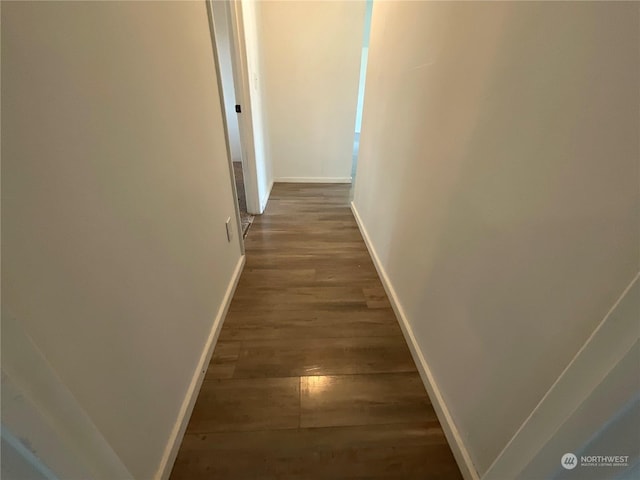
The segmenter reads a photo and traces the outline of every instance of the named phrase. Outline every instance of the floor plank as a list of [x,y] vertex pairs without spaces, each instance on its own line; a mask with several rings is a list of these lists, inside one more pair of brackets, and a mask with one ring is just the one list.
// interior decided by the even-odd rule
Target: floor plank
[[293,340],[287,339],[261,340],[248,340],[243,342],[235,368],[234,378],[281,377],[336,374],[407,372],[416,370],[412,357],[402,337],[398,336],[380,337],[326,338],[310,338]]
[[299,378],[288,378],[234,379],[208,380],[204,381],[187,429],[188,433],[212,432],[230,430],[253,430],[287,428],[297,428],[299,424]]
[[301,309],[285,311],[267,311],[251,313],[245,312],[240,313],[230,312],[219,337],[219,341],[244,340],[291,339],[322,338],[353,338],[364,335],[375,337],[402,337],[402,332],[391,309],[363,310],[350,310],[344,311],[312,309]]
[[428,479],[461,480],[461,476],[433,410],[390,304],[349,207],[349,185],[295,184],[275,184],[264,214],[256,217],[245,241],[246,262],[207,371],[172,472],[171,480],[228,479]]
[[380,424],[431,421],[435,421],[436,417],[417,372],[392,374],[329,376],[310,376],[301,378],[301,412],[300,423],[301,427],[321,427],[347,425]]
[[214,352],[205,376],[205,380],[216,379],[232,378],[235,371],[235,367],[242,347],[242,343],[238,341],[218,341]]
[[187,434],[176,462],[173,479],[197,480],[204,479],[359,479],[459,479],[459,474],[440,427],[434,421],[407,424],[373,425],[350,427],[308,428],[285,430],[269,430],[257,432],[233,432],[209,434]]

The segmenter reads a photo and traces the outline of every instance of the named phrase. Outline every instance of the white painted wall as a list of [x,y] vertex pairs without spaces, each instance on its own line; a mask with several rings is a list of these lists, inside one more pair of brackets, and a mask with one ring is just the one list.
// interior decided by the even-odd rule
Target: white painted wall
[[212,1],[213,15],[215,26],[218,55],[220,66],[222,89],[224,96],[224,105],[232,160],[238,162],[242,161],[242,153],[239,128],[237,114],[235,111],[236,100],[233,74],[231,45],[232,37],[230,22],[229,4],[225,1]]
[[235,214],[205,2],[102,3],[13,3],[2,4],[2,124],[2,257],[2,316],[16,319],[134,477],[147,479],[155,476],[193,379],[240,255],[239,243],[226,241],[224,221]]
[[327,2],[319,1],[297,2],[269,1],[260,4],[260,44],[264,73],[263,86],[268,140],[276,181],[349,181],[350,177],[365,13],[365,1],[347,1]]
[[370,241],[406,315],[407,322],[479,473],[484,473],[596,327],[638,271],[640,194],[639,187],[639,4],[396,2],[375,2],[369,52],[367,82],[354,203]]

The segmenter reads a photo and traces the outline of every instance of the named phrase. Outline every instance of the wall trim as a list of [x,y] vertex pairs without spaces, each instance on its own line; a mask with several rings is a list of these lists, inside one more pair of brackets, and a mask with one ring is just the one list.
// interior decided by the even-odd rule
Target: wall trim
[[242,255],[238,261],[216,316],[196,369],[194,373],[170,436],[155,477],[159,480],[164,480],[168,479],[172,469],[190,417],[206,373],[207,367],[210,361],[222,326],[245,264],[246,256]]
[[471,457],[457,428],[430,369],[418,345],[407,317],[390,280],[380,260],[354,203],[351,201],[351,209],[363,238],[397,318],[421,377],[456,461],[465,480],[479,480],[479,475],[472,461]]
[[352,180],[351,177],[279,177],[274,180],[277,183],[351,183]]

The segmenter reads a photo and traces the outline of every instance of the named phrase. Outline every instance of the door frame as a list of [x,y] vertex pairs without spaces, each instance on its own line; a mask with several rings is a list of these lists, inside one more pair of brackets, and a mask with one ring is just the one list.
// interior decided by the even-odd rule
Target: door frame
[[238,198],[229,137],[229,132],[226,115],[226,111],[222,86],[222,80],[215,29],[215,25],[213,19],[213,9],[212,0],[207,0],[206,5],[207,15],[212,45],[220,105],[224,132],[227,161],[229,172],[229,178],[233,199],[235,218],[236,231],[241,255],[245,254],[243,234],[240,215]]
[[[232,73],[235,93],[235,103],[241,106],[241,113],[237,113],[241,147],[241,152],[247,209],[248,213],[256,215],[262,213],[260,206],[253,126],[249,77],[244,27],[241,1],[224,1],[226,18],[221,20],[227,22],[231,55]],[[212,36],[212,40],[216,57],[216,68],[218,79],[221,86],[221,75],[215,36],[215,28],[213,20],[213,0],[207,0],[207,8]],[[227,144],[229,152],[227,124],[225,118],[225,132],[227,136]]]

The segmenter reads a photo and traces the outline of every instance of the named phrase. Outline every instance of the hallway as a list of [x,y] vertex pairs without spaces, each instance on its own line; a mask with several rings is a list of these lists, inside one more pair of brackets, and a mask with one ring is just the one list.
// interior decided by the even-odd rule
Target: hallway
[[171,479],[359,478],[460,479],[460,474],[423,386],[399,326],[348,205],[350,185],[298,184],[275,184],[265,214],[256,218],[246,241],[246,263],[207,372],[172,473]]

